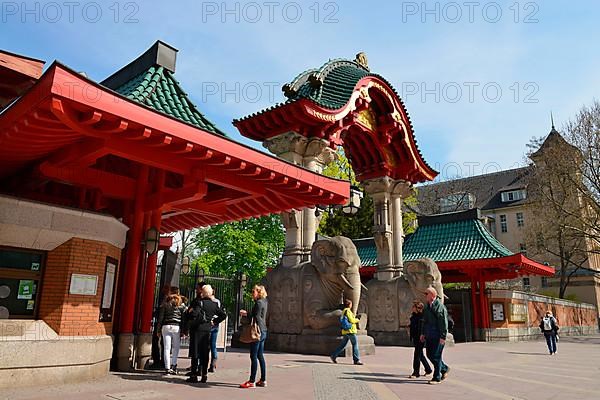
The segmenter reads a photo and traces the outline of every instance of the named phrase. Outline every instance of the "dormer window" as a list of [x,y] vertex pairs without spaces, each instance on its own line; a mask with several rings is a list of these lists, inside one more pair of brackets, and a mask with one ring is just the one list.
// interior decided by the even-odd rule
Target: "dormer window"
[[526,198],[526,190],[524,189],[518,189],[520,190],[516,190],[506,191],[501,193],[501,198],[502,202],[510,202],[520,200],[522,200]]
[[463,192],[461,193],[454,193],[440,199],[440,212],[444,213],[457,211],[468,210],[474,208],[475,204],[475,197],[472,193]]

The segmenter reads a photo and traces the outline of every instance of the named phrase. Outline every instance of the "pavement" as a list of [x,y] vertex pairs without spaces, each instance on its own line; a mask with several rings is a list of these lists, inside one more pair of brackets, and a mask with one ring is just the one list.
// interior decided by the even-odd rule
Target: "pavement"
[[[552,356],[548,354],[545,342],[526,342],[466,343],[444,349],[444,359],[451,369],[447,379],[438,385],[428,385],[428,378],[408,379],[412,362],[412,349],[400,347],[377,347],[376,354],[362,358],[364,366],[353,366],[351,358],[338,358],[338,364],[332,364],[328,357],[268,352],[266,356],[268,371],[268,388],[241,389],[237,386],[248,378],[250,362],[248,352],[235,349],[221,355],[218,372],[209,375],[208,384],[187,384],[184,376],[167,376],[157,372],[122,373],[112,372],[104,378],[77,384],[66,384],[5,390],[0,393],[0,399],[21,400],[148,400],[192,399],[207,395],[212,399],[234,400],[239,399],[314,399],[359,400],[382,399],[462,399],[490,399],[565,400],[600,399],[600,362],[600,336],[562,338],[558,345],[558,353]],[[189,367],[189,359],[180,358],[179,367]]]

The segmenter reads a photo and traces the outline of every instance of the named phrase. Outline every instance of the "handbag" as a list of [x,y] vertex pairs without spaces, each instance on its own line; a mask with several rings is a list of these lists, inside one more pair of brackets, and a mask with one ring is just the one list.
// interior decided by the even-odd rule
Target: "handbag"
[[261,337],[261,332],[260,328],[256,322],[256,321],[253,317],[249,325],[242,325],[242,329],[241,331],[239,340],[243,343],[253,343],[259,341]]

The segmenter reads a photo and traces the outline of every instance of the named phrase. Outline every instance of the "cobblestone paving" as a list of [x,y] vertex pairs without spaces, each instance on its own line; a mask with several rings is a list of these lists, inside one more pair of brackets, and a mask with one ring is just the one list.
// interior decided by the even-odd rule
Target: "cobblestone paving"
[[[407,375],[411,372],[412,348],[378,347],[376,355],[364,357],[365,366],[353,366],[351,358],[338,358],[338,365],[332,364],[328,357],[310,356],[271,352],[266,355],[268,366],[268,387],[249,390],[238,389],[238,385],[249,377],[249,353],[242,351],[229,352],[220,359],[220,367],[216,374],[209,374],[209,383],[191,385],[185,382],[185,376],[166,376],[159,372],[125,373],[112,373],[102,379],[76,384],[60,384],[49,386],[1,390],[0,400],[181,400],[203,397],[230,400],[245,399],[276,400],[344,399],[361,400],[427,399],[446,400],[494,399],[509,400],[600,400],[600,336],[588,337],[562,338],[556,356],[548,356],[544,342],[498,343],[479,343],[459,344],[444,351],[444,359],[451,367],[450,376],[440,386],[427,385],[427,378],[408,379]],[[179,365],[185,367],[189,365],[189,359],[181,359]]]

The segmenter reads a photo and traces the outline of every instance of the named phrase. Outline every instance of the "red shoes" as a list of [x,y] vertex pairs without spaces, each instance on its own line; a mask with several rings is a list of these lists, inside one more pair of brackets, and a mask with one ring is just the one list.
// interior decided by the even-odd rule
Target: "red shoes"
[[256,383],[256,384],[250,381],[247,381],[241,384],[240,387],[241,388],[248,389],[258,387],[265,387],[267,386],[267,382],[262,380],[257,382]]

